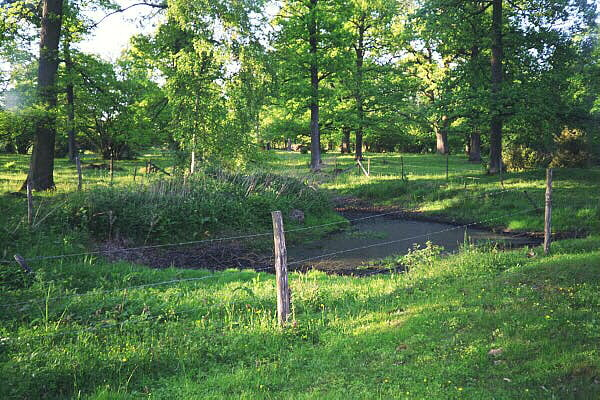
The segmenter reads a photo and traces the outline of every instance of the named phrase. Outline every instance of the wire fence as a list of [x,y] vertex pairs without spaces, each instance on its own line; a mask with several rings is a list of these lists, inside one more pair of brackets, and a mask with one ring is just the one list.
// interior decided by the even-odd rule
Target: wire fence
[[[4,309],[17,308],[23,311],[33,305],[45,304],[47,309],[51,303],[53,307],[59,302],[70,301],[89,296],[101,297],[106,300],[119,293],[148,289],[148,288],[172,286],[181,288],[186,283],[192,284],[225,276],[220,273],[213,272],[209,274],[199,277],[165,280],[99,291],[95,290],[58,296],[49,296],[21,301],[0,304],[0,308]],[[287,266],[302,266],[317,260],[332,259],[343,254],[425,238],[428,238],[448,232],[476,226],[483,226],[498,220],[539,210],[532,199],[533,209],[523,210],[477,221],[453,226],[432,232],[384,241],[331,252],[325,252],[319,255],[289,261]],[[274,232],[253,233],[182,242],[92,251],[44,256],[29,257],[24,260],[28,262],[33,262],[71,258],[108,255],[114,253],[120,253],[172,247],[180,247],[232,241],[237,241],[270,237]],[[164,316],[156,315],[133,320],[97,324],[77,329],[63,330],[35,335],[27,335],[22,338],[16,337],[0,338],[0,342],[18,340],[28,340],[33,337],[40,338],[69,335],[78,335],[86,332],[90,332],[142,323],[152,322]],[[320,229],[332,226],[354,224],[364,221],[418,211],[414,208],[399,208],[391,211],[377,213],[357,218],[285,230],[286,234]],[[461,200],[476,199],[487,196],[496,196],[513,192],[523,192],[523,189],[512,189],[492,190],[472,195],[461,196]],[[193,308],[172,313],[171,317],[178,317],[202,310],[204,308]],[[361,276],[370,276],[389,273],[389,269],[384,269],[366,272]],[[272,265],[259,268],[254,268],[255,272],[273,271]],[[14,261],[0,260],[0,263],[7,264]]]
[[[272,236],[272,231],[259,233],[213,238],[191,241],[131,247],[125,248],[110,249],[55,255],[31,257],[25,258],[25,261],[30,262],[89,256],[128,252],[173,247],[187,246],[248,239]],[[399,208],[395,210],[362,217],[303,227],[291,229],[286,229],[284,233],[294,233],[312,230],[327,227],[351,224],[361,221],[406,213],[412,213],[419,210],[415,208]],[[503,190],[495,190],[471,196],[463,196],[461,200],[470,199],[477,199],[488,196],[494,196],[504,193],[524,191],[520,189],[505,189]],[[10,263],[13,261],[2,260],[1,263]]]
[[[466,224],[458,225],[436,231],[388,241],[384,241],[372,244],[326,253],[316,256],[288,262],[288,266],[301,265],[311,261],[329,258],[339,255],[375,247],[379,247],[422,238],[435,236],[443,233],[475,226],[480,226],[504,218],[534,211],[534,209],[521,211]],[[169,280],[107,290],[100,292],[95,291],[62,296],[39,298],[20,302],[0,304],[1,308],[15,307],[38,303],[47,303],[51,301],[70,299],[86,296],[96,296],[160,286],[200,281],[218,276],[214,273],[203,277]],[[44,260],[105,254],[115,252],[129,251],[169,246],[185,246],[191,244],[240,239],[241,238],[254,238],[273,234],[267,231],[266,233],[218,238],[201,241],[168,244],[164,245],[134,247],[125,249],[66,254],[54,256],[28,258],[27,261],[31,262]],[[343,221],[324,224],[309,227],[287,230],[286,233],[296,232],[311,229],[316,229],[332,225],[354,223],[371,219],[384,217],[406,212],[406,210],[397,210]],[[270,266],[256,269],[257,272],[270,270],[274,269]]]
[[[201,277],[168,280],[101,291],[94,291],[61,296],[47,297],[18,302],[0,304],[1,308],[19,307],[28,306],[42,303],[47,305],[51,302],[55,302],[59,300],[72,300],[76,298],[113,295],[120,292],[132,291],[154,287],[192,283],[224,276],[213,272],[208,275]],[[534,210],[522,210],[522,211],[461,225],[423,234],[357,247],[340,251],[325,253],[319,256],[288,262],[287,266],[301,265],[311,261],[334,257],[341,254],[408,241],[433,236],[447,232],[484,224],[500,219],[533,211]],[[98,324],[79,329],[75,329],[45,333],[14,338],[1,338],[0,341],[14,341],[70,335],[78,335],[83,333],[118,327],[120,328],[134,324],[147,323],[163,317],[163,315],[157,315],[153,317],[147,317],[137,320],[128,320],[117,322]],[[201,308],[195,308],[168,314],[171,318],[202,310],[205,306]],[[389,273],[389,268],[365,273],[361,276],[371,276]],[[355,219],[351,221],[361,221],[366,219],[380,217],[395,214],[390,212],[367,217]],[[254,270],[258,272],[272,270],[272,267],[265,267]]]

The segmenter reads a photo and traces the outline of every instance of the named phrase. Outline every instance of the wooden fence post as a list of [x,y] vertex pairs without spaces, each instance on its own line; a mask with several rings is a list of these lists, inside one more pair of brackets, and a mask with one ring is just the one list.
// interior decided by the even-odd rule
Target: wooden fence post
[[290,312],[290,307],[291,303],[290,292],[288,283],[287,260],[287,254],[283,224],[281,211],[272,211],[272,217],[274,240],[275,265],[277,292],[277,309],[278,323],[282,326],[287,323]]
[[404,171],[404,167],[403,156],[401,156],[401,176],[404,181],[405,174]]
[[111,152],[110,165],[109,164],[110,173],[110,185],[114,184],[113,183],[114,173],[114,156]]
[[552,168],[548,168],[546,172],[546,181],[545,204],[545,212],[544,245],[544,253],[548,254],[550,250],[551,239],[552,199]]
[[449,153],[446,153],[446,179],[448,182],[449,178]]
[[14,257],[15,260],[26,273],[33,274],[34,272],[28,265],[26,261],[23,257],[18,254],[15,254]]
[[370,163],[371,165],[370,157],[367,161],[367,175],[370,176]]
[[33,206],[32,185],[31,180],[28,176],[26,188],[27,188],[27,194],[28,214],[28,225],[32,227],[33,219]]
[[76,190],[81,191],[82,189],[82,175],[81,162],[79,156],[76,156],[75,160],[76,162],[76,167],[78,175],[78,189]]

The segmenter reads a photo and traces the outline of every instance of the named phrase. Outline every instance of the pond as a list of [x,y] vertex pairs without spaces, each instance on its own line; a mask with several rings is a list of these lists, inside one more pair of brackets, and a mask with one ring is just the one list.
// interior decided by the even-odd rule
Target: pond
[[[329,235],[316,241],[288,246],[288,264],[294,269],[318,268],[334,272],[338,270],[346,272],[368,262],[381,259],[393,255],[406,254],[414,243],[424,247],[427,241],[443,247],[445,252],[449,253],[454,252],[465,242],[479,244],[487,242],[496,243],[504,247],[518,247],[540,244],[537,240],[527,237],[492,232],[487,230],[436,222],[431,222],[387,216],[355,221],[349,229]],[[369,214],[361,213],[363,217]]]

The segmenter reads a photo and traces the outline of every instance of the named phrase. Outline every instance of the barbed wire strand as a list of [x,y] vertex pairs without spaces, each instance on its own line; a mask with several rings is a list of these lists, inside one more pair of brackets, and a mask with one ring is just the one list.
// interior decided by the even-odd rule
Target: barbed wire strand
[[[37,261],[59,259],[95,255],[101,255],[141,250],[146,250],[160,248],[186,246],[192,245],[254,238],[272,235],[272,231],[261,233],[235,236],[207,239],[200,240],[165,244],[151,245],[127,248],[111,249],[92,251],[88,252],[74,253],[50,256],[43,256],[28,258],[24,260],[31,262]],[[324,227],[351,223],[395,214],[415,211],[415,209],[402,208],[397,210],[364,217],[321,224],[307,227],[285,230],[285,233],[292,233],[316,229]],[[491,192],[469,197],[477,198],[489,195],[494,195],[511,191],[517,191],[520,189],[506,189],[504,190]]]
[[300,260],[289,262],[287,266],[300,264],[311,261],[341,254],[359,250],[387,245],[409,240],[417,239],[423,237],[428,237],[434,235],[475,225],[480,225],[487,222],[528,212],[534,211],[536,209],[529,209],[523,211],[509,214],[485,220],[456,226],[442,230],[400,239],[372,244],[349,249],[342,250]]
[[[56,297],[32,299],[27,301],[3,304],[0,304],[0,307],[6,308],[13,306],[20,306],[51,301],[76,298],[87,296],[103,295],[115,293],[123,291],[142,289],[145,288],[162,286],[172,284],[178,284],[188,282],[196,282],[215,277],[224,276],[213,273],[202,277],[178,279],[176,279],[158,282],[118,288],[97,292],[94,291],[63,296],[56,296]],[[261,272],[274,268],[270,266],[257,269],[252,269],[256,272]]]

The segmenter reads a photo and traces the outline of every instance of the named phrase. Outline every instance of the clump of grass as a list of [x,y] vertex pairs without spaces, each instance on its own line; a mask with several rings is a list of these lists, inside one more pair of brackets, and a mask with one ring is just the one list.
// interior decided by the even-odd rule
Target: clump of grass
[[257,174],[245,175],[233,173],[207,174],[196,175],[186,180],[179,178],[155,181],[148,184],[96,188],[71,197],[61,218],[66,217],[69,223],[89,231],[94,238],[102,240],[119,238],[138,243],[157,243],[180,240],[195,240],[226,232],[262,232],[270,228],[272,210],[281,210],[286,217],[292,209],[300,209],[308,216],[323,216],[331,212],[327,198],[321,193],[296,180],[269,174]]

